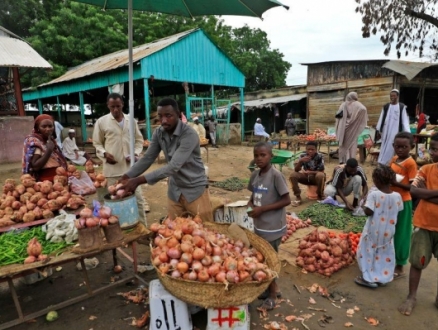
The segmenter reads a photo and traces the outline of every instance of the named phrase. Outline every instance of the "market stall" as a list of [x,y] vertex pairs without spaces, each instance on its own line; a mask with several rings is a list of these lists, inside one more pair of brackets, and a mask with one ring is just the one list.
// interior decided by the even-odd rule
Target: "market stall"
[[[85,299],[117,285],[134,279],[141,280],[137,275],[137,255],[135,241],[149,233],[145,226],[137,222],[123,231],[124,218],[119,219],[120,214],[112,214],[111,208],[95,201],[90,209],[83,195],[95,193],[98,186],[105,185],[105,178],[100,174],[94,172],[94,168],[88,164],[83,171],[79,171],[73,166],[69,166],[67,171],[59,167],[53,183],[49,181],[37,182],[29,175],[24,175],[18,180],[12,178],[5,181],[0,200],[0,282],[7,282],[18,315],[17,319],[0,324],[0,329],[5,329],[45,314],[49,311],[64,307]],[[26,283],[31,284],[50,275],[53,268],[68,262],[80,262],[87,293],[58,303],[29,314],[24,313],[12,280],[25,276]],[[123,279],[97,289],[91,287],[84,259],[112,250],[114,266],[113,271],[118,273],[122,268],[118,265],[117,251],[133,263],[134,273]],[[120,248],[131,245],[132,255],[131,257]]]

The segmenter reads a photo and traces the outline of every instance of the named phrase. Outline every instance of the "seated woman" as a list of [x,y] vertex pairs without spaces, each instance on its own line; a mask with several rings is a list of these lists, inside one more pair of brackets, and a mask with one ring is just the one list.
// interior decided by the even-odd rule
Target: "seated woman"
[[95,168],[99,164],[93,160],[90,155],[83,151],[79,151],[79,150],[76,144],[75,137],[75,130],[71,128],[68,132],[68,136],[63,142],[63,155],[69,160],[75,164],[80,165],[84,165],[88,159],[94,164]]
[[43,114],[35,118],[33,132],[25,138],[24,143],[22,166],[22,173],[31,175],[38,181],[42,181],[46,180],[53,181],[53,179],[56,174],[56,167],[62,167],[67,169],[67,163],[61,151],[56,142],[55,122],[51,116]]

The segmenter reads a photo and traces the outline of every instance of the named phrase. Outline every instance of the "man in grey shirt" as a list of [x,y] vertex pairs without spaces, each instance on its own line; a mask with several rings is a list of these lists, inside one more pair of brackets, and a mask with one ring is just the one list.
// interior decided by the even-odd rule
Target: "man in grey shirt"
[[[208,188],[208,182],[201,157],[199,137],[195,130],[188,125],[182,123],[178,106],[175,100],[170,98],[159,100],[157,110],[161,126],[155,130],[146,153],[137,163],[122,176],[121,181],[123,185],[120,189],[124,189],[126,194],[133,193],[138,186],[145,183],[152,185],[165,178],[169,177],[168,190],[168,216],[172,219],[185,213],[199,214],[203,221],[213,221],[213,217]],[[162,150],[167,161],[167,165],[148,173],[142,175],[152,164],[158,156]]]

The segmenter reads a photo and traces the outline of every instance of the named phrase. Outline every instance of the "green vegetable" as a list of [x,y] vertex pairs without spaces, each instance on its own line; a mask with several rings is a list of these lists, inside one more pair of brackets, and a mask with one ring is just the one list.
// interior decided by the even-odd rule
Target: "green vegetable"
[[305,220],[305,219],[309,218],[312,220],[312,224],[316,226],[323,226],[329,229],[335,229],[342,230],[345,232],[353,231],[351,232],[361,232],[365,224],[367,217],[353,216],[350,211],[326,204],[315,203],[299,213],[298,212],[298,217]]
[[22,230],[11,231],[6,233],[0,234],[0,266],[18,263],[22,263],[27,256],[27,247],[28,243],[33,237],[37,237],[42,246],[42,254],[49,255],[55,252],[62,250],[71,245],[64,242],[58,243],[53,243],[45,240],[46,233],[43,232],[40,226],[35,227]]
[[55,321],[58,317],[58,313],[55,311],[50,311],[46,316],[46,320],[50,322]]
[[212,185],[215,187],[221,188],[227,190],[234,191],[238,191],[246,188],[247,187],[247,183],[246,183],[242,180],[236,177],[232,177],[222,181],[214,182]]

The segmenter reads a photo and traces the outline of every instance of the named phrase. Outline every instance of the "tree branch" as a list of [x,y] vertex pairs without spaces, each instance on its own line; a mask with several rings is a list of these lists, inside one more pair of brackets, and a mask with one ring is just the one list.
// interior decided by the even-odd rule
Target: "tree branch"
[[407,8],[405,10],[405,14],[409,16],[421,19],[437,27],[438,27],[438,19],[428,14],[424,13],[417,12],[411,9]]

